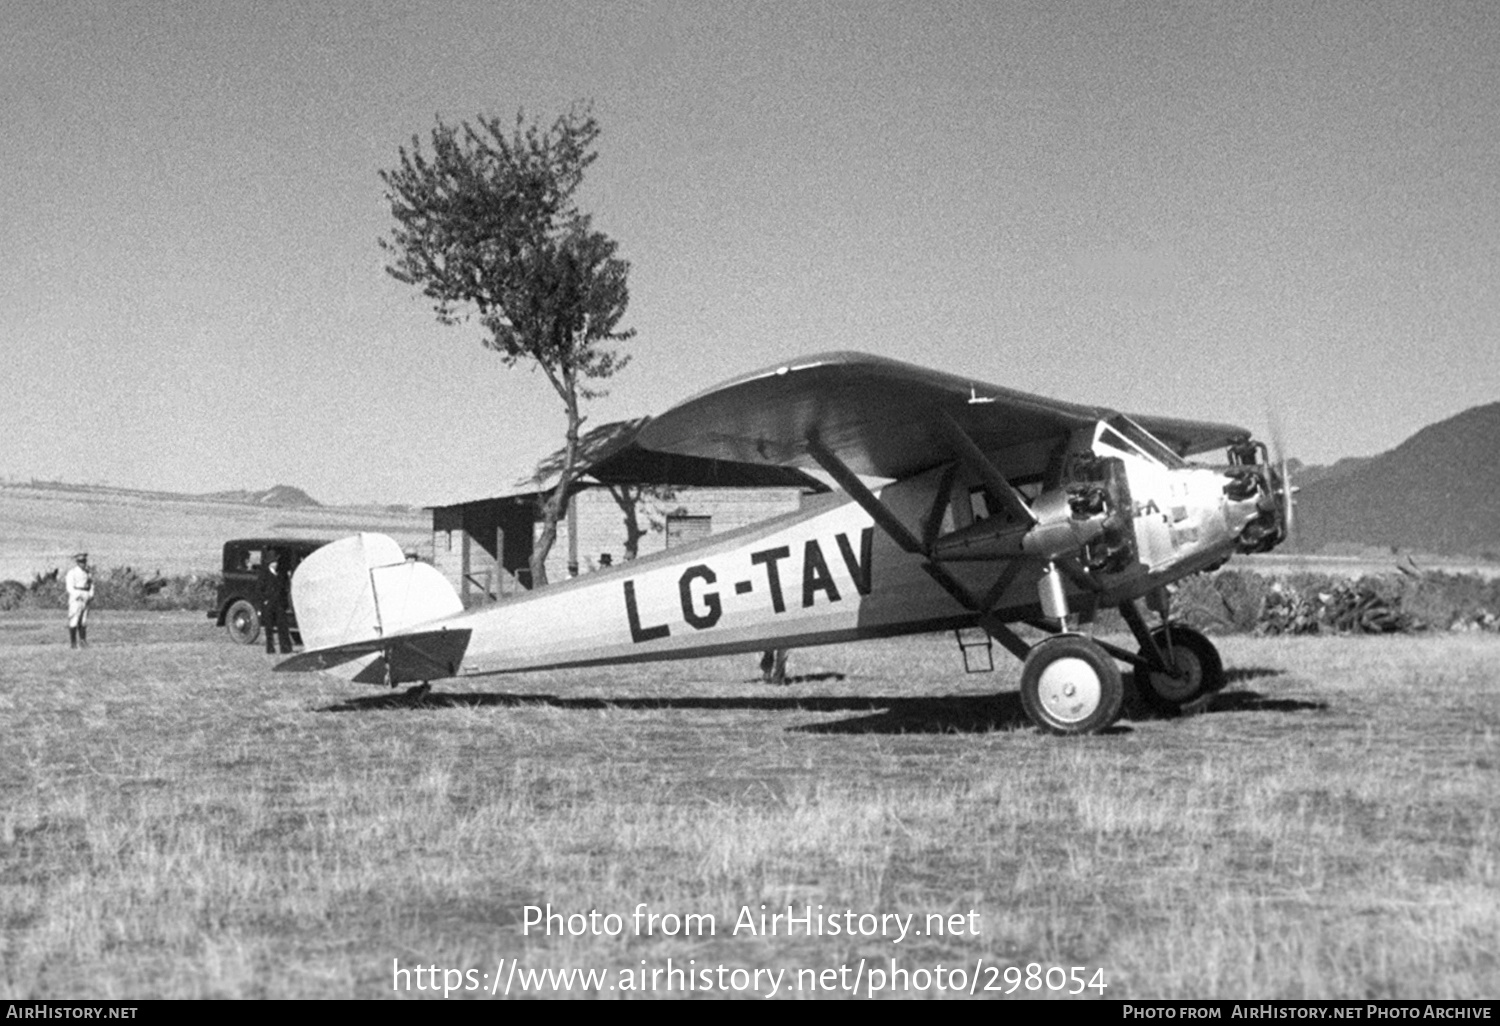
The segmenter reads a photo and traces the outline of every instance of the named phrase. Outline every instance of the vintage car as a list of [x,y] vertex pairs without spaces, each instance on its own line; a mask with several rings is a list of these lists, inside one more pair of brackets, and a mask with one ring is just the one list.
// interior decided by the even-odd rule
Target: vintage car
[[[222,577],[214,607],[206,615],[218,625],[226,627],[230,638],[241,644],[253,644],[260,638],[263,601],[259,571],[266,562],[268,552],[275,550],[282,558],[290,561],[287,572],[294,571],[298,563],[310,553],[326,544],[324,540],[285,538],[253,538],[227,541],[223,548]],[[287,616],[294,640],[298,640],[295,613],[288,598]]]

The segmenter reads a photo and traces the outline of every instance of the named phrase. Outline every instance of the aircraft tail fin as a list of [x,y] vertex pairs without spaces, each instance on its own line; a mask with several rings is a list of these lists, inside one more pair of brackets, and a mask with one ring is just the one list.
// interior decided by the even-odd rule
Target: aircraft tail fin
[[[353,679],[362,677],[396,636],[414,637],[413,629],[462,612],[463,604],[449,582],[431,565],[406,559],[399,545],[385,534],[362,533],[325,545],[303,560],[292,577],[292,600],[306,653],[281,665],[291,669],[319,669]],[[307,659],[328,649],[339,649],[350,658]]]

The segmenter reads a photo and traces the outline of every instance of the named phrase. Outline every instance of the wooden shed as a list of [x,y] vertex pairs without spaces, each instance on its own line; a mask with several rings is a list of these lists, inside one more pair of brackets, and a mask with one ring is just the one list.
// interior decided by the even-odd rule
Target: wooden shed
[[[603,425],[580,439],[579,461],[585,471],[570,491],[568,513],[547,561],[549,580],[617,564],[626,558],[625,509],[620,505],[623,489],[651,488],[636,513],[650,525],[638,545],[638,555],[686,543],[703,536],[741,527],[800,508],[803,495],[829,490],[822,482],[794,468],[745,464],[661,453],[639,448],[636,437],[649,418]],[[533,475],[502,494],[433,507],[433,563],[453,581],[466,605],[500,598],[531,586],[529,565],[545,499],[559,480],[560,451],[541,461]]]

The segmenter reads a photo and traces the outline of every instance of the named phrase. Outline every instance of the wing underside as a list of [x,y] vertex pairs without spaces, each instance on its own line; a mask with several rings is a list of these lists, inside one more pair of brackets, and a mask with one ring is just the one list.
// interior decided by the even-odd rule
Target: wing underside
[[[981,451],[1027,448],[1037,453],[1114,413],[1103,408],[1058,401],[885,358],[857,353],[840,352],[808,357],[735,379],[678,405],[650,422],[640,435],[640,444],[650,449],[718,459],[809,468],[818,465],[809,451],[811,441],[837,456],[854,474],[900,480],[957,458],[952,428],[956,424]],[[1135,418],[1181,454],[1201,452],[1247,433],[1235,426],[1165,418]]]

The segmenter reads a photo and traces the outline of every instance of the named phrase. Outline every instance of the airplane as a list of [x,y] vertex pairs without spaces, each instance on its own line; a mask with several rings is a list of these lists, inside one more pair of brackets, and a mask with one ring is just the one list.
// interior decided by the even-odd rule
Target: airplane
[[[685,401],[646,423],[637,444],[667,454],[823,471],[840,487],[787,515],[468,611],[436,568],[407,558],[391,538],[365,533],[332,543],[303,560],[291,584],[306,651],[277,665],[277,671],[325,671],[349,680],[390,686],[455,677],[755,652],[952,629],[961,648],[997,643],[1022,660],[1021,699],[1027,716],[1041,731],[1062,735],[1097,733],[1120,717],[1125,696],[1120,663],[1131,666],[1141,697],[1164,714],[1177,712],[1225,686],[1223,660],[1206,635],[1170,618],[1169,584],[1218,567],[1236,553],[1268,552],[1288,536],[1293,492],[1288,474],[1247,431],[1234,425],[1143,415],[1053,400],[877,356],[835,351],[744,375]],[[1085,633],[1100,609],[1118,608],[1139,646],[1134,650]],[[1216,466],[1186,459],[1218,448],[1227,454]],[[1044,633],[1030,642],[1015,628],[1024,623]]]

